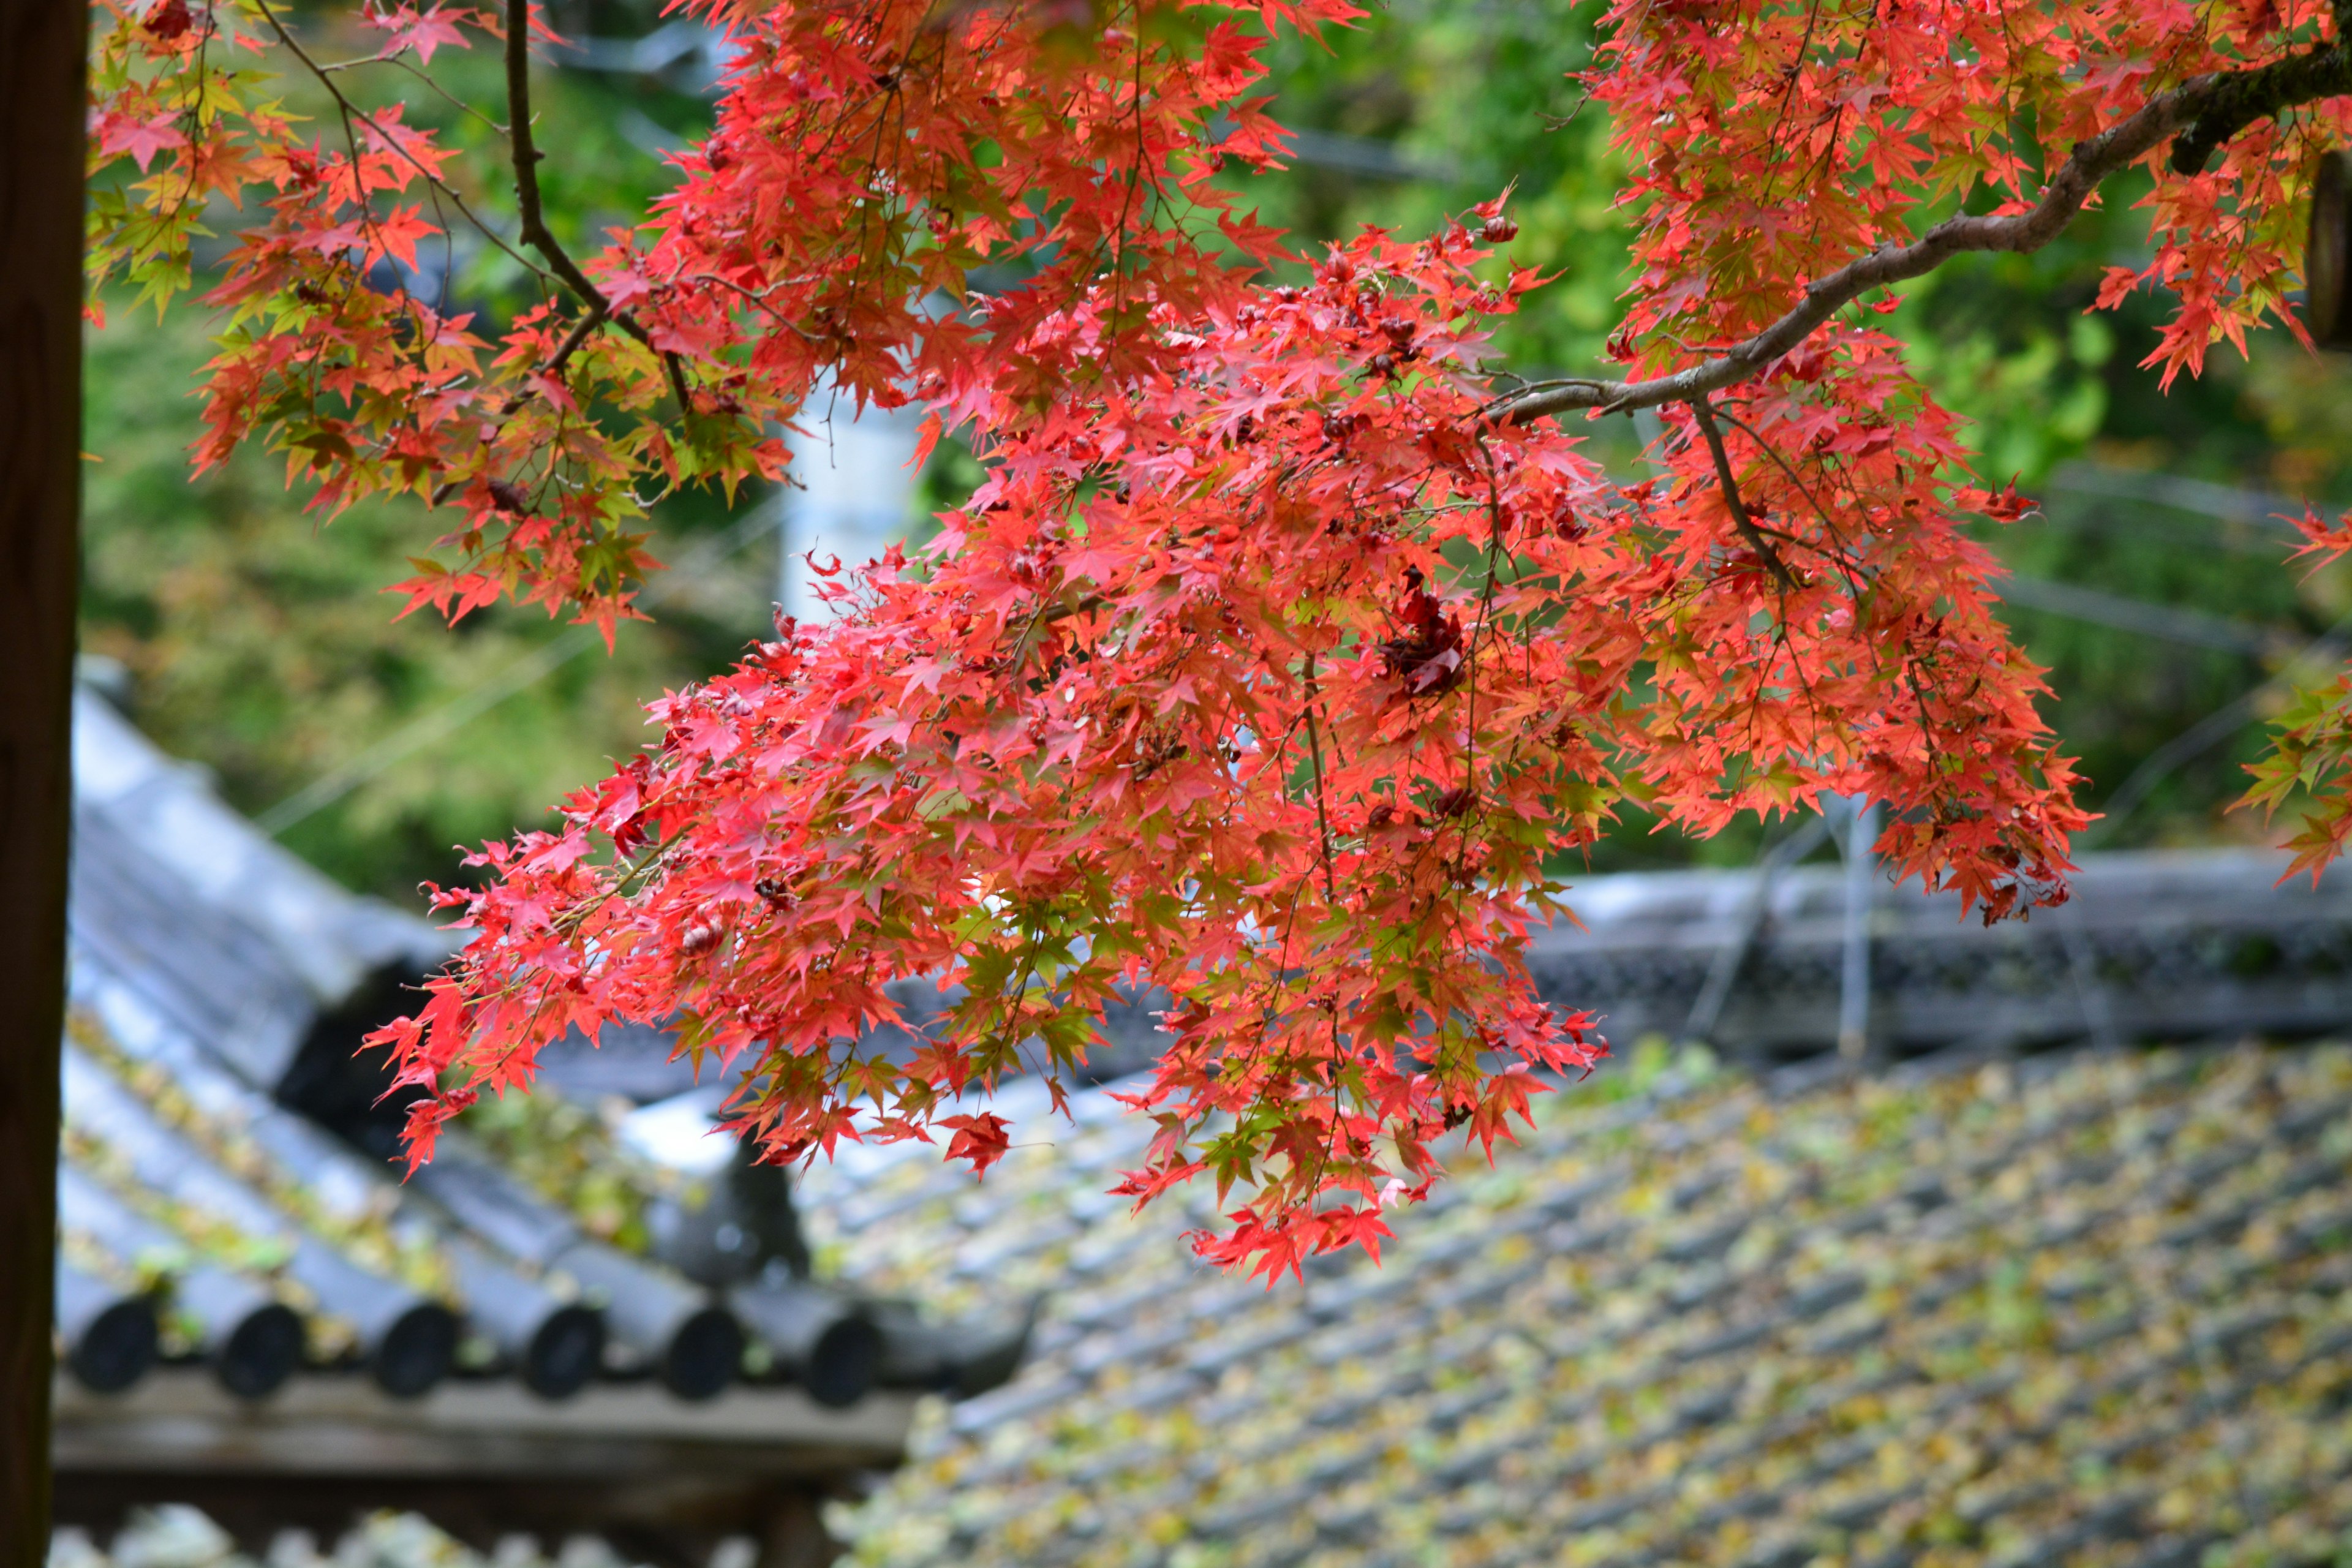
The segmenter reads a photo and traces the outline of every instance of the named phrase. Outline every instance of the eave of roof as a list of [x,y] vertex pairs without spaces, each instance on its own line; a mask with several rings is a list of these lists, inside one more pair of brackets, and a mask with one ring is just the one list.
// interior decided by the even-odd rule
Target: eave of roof
[[792,1387],[733,1388],[707,1402],[683,1403],[649,1382],[597,1384],[560,1404],[532,1397],[510,1379],[457,1378],[415,1400],[388,1401],[354,1377],[306,1377],[261,1404],[232,1398],[202,1368],[163,1368],[123,1394],[94,1394],[60,1376],[54,1394],[58,1434],[54,1458],[59,1469],[84,1472],[170,1471],[197,1455],[280,1476],[290,1485],[306,1477],[448,1475],[494,1485],[499,1476],[591,1475],[669,1466],[692,1472],[745,1468],[762,1474],[835,1472],[891,1466],[903,1450],[917,1396],[907,1393],[876,1394],[848,1410],[827,1410]]
[[[409,1185],[284,1103],[286,1071],[325,1013],[446,956],[449,933],[336,886],[226,806],[200,773],[163,754],[99,696],[81,690],[76,708],[76,879],[70,902],[73,1022],[67,1048],[67,1156],[90,1211],[169,1247],[89,1234],[70,1224],[62,1237],[83,1303],[126,1323],[152,1299],[165,1306],[164,1350],[206,1359],[246,1397],[211,1391],[233,1413],[213,1423],[220,1436],[334,1386],[361,1401],[352,1420],[399,1432],[428,1404],[400,1405],[336,1374],[362,1361],[390,1393],[418,1394],[452,1371],[522,1374],[540,1394],[560,1399],[594,1378],[578,1411],[645,1405],[627,1380],[657,1373],[682,1393],[709,1394],[749,1373],[732,1403],[769,1401],[767,1451],[791,1447],[803,1389],[855,1405],[877,1382],[977,1389],[1005,1374],[1025,1331],[1018,1321],[925,1320],[901,1302],[869,1308],[810,1281],[698,1279],[604,1245],[569,1211],[494,1167],[460,1181],[456,1152]],[[159,1338],[147,1310],[144,1349],[120,1333],[68,1343],[67,1363],[93,1384],[131,1385],[93,1404],[85,1388],[61,1407],[68,1428],[149,1405],[185,1381],[170,1369],[140,1385]],[[393,1362],[395,1296],[446,1338],[450,1311],[471,1312],[473,1361],[452,1369],[448,1344]],[[290,1389],[260,1408],[293,1363],[282,1321],[269,1357],[230,1353],[228,1326],[293,1310],[309,1352]],[[595,1421],[548,1416],[550,1429],[587,1433]],[[482,1399],[450,1392],[441,1404],[473,1411]],[[713,1430],[751,1431],[761,1423],[714,1419]],[[606,1331],[626,1352],[597,1356]],[[764,1352],[740,1357],[740,1328]],[[229,1373],[268,1362],[268,1377]],[[690,1340],[698,1366],[680,1370]]]

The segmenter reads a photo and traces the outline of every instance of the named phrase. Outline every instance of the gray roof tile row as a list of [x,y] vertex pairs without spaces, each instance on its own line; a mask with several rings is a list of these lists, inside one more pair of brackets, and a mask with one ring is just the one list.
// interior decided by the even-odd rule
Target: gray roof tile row
[[[157,1354],[206,1362],[234,1399],[260,1401],[299,1373],[364,1366],[385,1394],[412,1399],[449,1376],[517,1377],[537,1396],[567,1398],[594,1381],[658,1376],[676,1394],[707,1398],[738,1378],[795,1383],[829,1407],[856,1404],[877,1381],[972,1393],[1008,1373],[1026,1328],[1003,1312],[942,1323],[905,1301],[865,1303],[800,1278],[715,1281],[606,1243],[567,1207],[453,1136],[443,1156],[404,1186],[383,1157],[310,1116],[291,1087],[308,1063],[347,1058],[365,1026],[322,1034],[341,1010],[419,973],[451,951],[448,933],[332,884],[226,808],[199,773],[163,755],[102,700],[84,691],[76,705],[76,873],[69,910],[72,1005],[66,1053],[61,1306],[70,1306],[66,1361],[89,1388],[133,1386]],[[972,1274],[986,1279],[994,1268],[975,1240]]]

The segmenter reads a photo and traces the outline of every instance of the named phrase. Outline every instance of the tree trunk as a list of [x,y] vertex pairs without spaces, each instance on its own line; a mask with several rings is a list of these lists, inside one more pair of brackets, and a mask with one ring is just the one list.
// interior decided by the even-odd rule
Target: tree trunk
[[88,8],[79,0],[0,0],[0,234],[7,237],[0,271],[0,1568],[39,1568],[47,1558],[55,1191],[70,800],[69,724],[77,594],[84,158],[84,65]]

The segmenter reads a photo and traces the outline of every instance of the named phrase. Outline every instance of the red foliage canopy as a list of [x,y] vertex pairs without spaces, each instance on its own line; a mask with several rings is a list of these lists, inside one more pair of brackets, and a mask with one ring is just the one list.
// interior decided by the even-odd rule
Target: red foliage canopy
[[[779,477],[775,429],[821,382],[971,434],[989,477],[916,563],[895,554],[842,577],[824,625],[785,624],[730,673],[654,704],[661,743],[565,805],[562,827],[486,847],[487,889],[448,898],[476,936],[417,1016],[384,1032],[404,1081],[434,1089],[412,1123],[412,1157],[477,1093],[526,1086],[543,1041],[621,1018],[671,1022],[744,1083],[735,1110],[774,1158],[935,1132],[982,1170],[1006,1147],[1004,1123],[959,1098],[1024,1066],[1068,1073],[1114,994],[1168,995],[1166,1056],[1133,1100],[1160,1137],[1123,1189],[1144,1200],[1205,1171],[1232,1209],[1205,1252],[1266,1270],[1383,1233],[1382,1209],[1427,1189],[1434,1138],[1463,1124],[1490,1145],[1543,1082],[1601,1054],[1591,1024],[1537,998],[1522,956],[1562,890],[1547,871],[1630,798],[1696,832],[1839,791],[1890,803],[1882,855],[1998,919],[2064,899],[2074,778],[2033,709],[2044,688],[1991,612],[1990,560],[1958,523],[2027,505],[1970,485],[1954,428],[1870,319],[1889,287],[1960,251],[2044,244],[2121,168],[2148,167],[2154,261],[2107,291],[2157,283],[2180,300],[2156,357],[2167,379],[2283,309],[2305,170],[2348,128],[2339,18],[2313,0],[2197,5],[2130,0],[1614,0],[1584,89],[1612,117],[1641,227],[1615,377],[1520,385],[1484,360],[1490,324],[1538,292],[1498,198],[1430,237],[1374,234],[1297,259],[1211,176],[1280,160],[1259,58],[1272,31],[1345,26],[1348,0],[1271,0],[1251,11],[1158,0],[687,0],[736,43],[715,128],[645,222],[578,264],[540,216],[525,29],[454,5],[378,14],[387,62],[496,36],[507,52],[518,228],[477,226],[544,278],[551,300],[496,334],[383,280],[480,187],[433,139],[346,96],[264,0],[165,0],[143,14],[104,1],[94,145],[142,171],[97,209],[97,263],[165,298],[188,285],[197,216],[234,199],[245,216],[209,301],[225,314],[200,463],[266,434],[335,508],[365,492],[411,490],[460,516],[413,598],[455,615],[509,593],[612,625],[648,566],[635,526],[646,488]],[[2267,786],[2331,789],[2313,855],[2344,833],[2347,689],[2315,696]],[[1657,479],[1620,489],[1580,454],[1573,419],[1658,407]],[[337,91],[341,122],[310,140],[261,97],[252,53],[289,53]],[[935,976],[960,998],[908,1058],[856,1042],[898,1015],[886,985]]]

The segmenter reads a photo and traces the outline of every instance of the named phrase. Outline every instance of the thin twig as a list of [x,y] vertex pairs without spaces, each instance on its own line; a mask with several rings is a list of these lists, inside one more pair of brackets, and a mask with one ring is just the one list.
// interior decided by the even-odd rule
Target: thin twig
[[461,113],[473,119],[499,136],[507,136],[508,129],[446,89],[428,71],[396,55],[381,54],[348,60],[323,64],[317,68],[321,74],[339,73],[371,65],[387,65],[406,72]]
[[259,9],[280,41],[331,94],[342,113],[357,120],[376,133],[385,146],[421,174],[426,183],[452,203],[457,211],[499,250],[539,278],[545,279],[548,271],[525,257],[468,206],[462,195],[411,153],[370,114],[354,104],[300,46],[265,0],[257,0]]
[[[608,319],[591,310],[582,315],[542,368],[542,375],[559,376],[572,356],[593,332]],[[505,411],[510,415],[518,410],[522,400],[517,397]]]
[[1794,592],[1801,586],[1751,517],[1740,495],[1723,439],[1707,400],[1703,395],[1689,403],[1697,425],[1709,449],[1722,492],[1738,531],[1784,592]]
[[[510,146],[522,239],[545,257],[552,271],[580,297],[593,323],[610,319],[647,349],[655,348],[648,331],[629,314],[614,312],[608,299],[555,237],[545,220],[535,165],[546,155],[535,146],[530,86],[530,0],[509,0],[507,15],[505,68],[509,99]],[[673,351],[658,351],[682,419],[694,412],[681,361]],[[555,363],[558,367],[584,332],[577,327]]]
[[[1783,473],[1816,512],[1837,547],[1833,550],[1815,549],[1839,569],[1858,598],[1866,589],[1866,569],[1849,560],[1853,550],[1839,525],[1807,482],[1759,431],[1724,406],[1711,410],[1730,425],[1741,430]],[[1761,531],[1801,546],[1803,542],[1786,531],[1767,529]]]
[[1315,709],[1319,700],[1318,689],[1316,655],[1310,651],[1307,657],[1305,668],[1307,700],[1305,718],[1314,776],[1314,791],[1327,900],[1336,908],[1337,901],[1332,860],[1332,836],[1326,808],[1324,773]]

